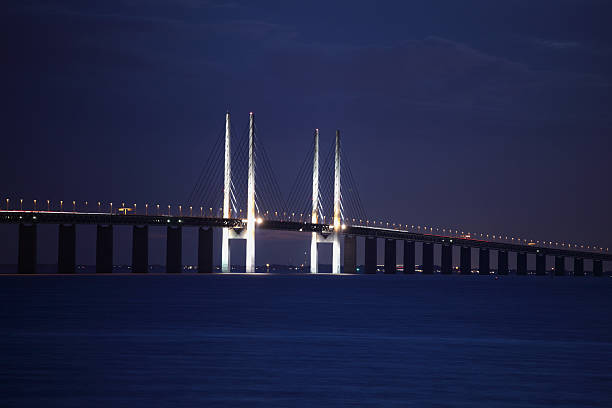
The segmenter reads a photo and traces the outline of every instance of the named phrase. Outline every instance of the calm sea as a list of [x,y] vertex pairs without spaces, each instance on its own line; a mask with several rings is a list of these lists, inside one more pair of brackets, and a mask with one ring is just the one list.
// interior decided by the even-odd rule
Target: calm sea
[[433,276],[412,275],[335,276],[325,275],[182,275],[0,276],[0,407],[235,407],[415,406],[420,407],[612,407],[612,278],[537,277]]

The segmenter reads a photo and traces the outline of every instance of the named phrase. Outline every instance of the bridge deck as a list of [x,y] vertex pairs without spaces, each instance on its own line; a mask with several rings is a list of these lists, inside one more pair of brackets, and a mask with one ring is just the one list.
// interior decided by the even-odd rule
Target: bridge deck
[[[127,215],[104,213],[60,212],[50,211],[0,211],[0,223],[9,224],[31,223],[50,224],[90,224],[113,225],[147,225],[154,226],[175,225],[213,227],[228,227],[239,228],[244,226],[243,220],[231,218],[177,216],[159,215]],[[597,252],[566,248],[528,245],[495,241],[478,240],[459,237],[419,233],[394,229],[357,226],[347,226],[341,233],[350,235],[397,239],[480,248],[528,253],[541,253],[551,256],[564,256],[606,261],[612,261],[612,254],[605,252]],[[306,223],[294,221],[265,220],[257,227],[263,229],[308,232],[318,232],[326,234],[331,232],[329,225]]]

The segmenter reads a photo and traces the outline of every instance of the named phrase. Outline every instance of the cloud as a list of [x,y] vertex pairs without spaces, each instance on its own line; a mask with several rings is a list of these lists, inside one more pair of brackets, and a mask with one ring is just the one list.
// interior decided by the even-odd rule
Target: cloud
[[[507,116],[513,111],[529,117],[534,111],[524,110],[525,106],[536,105],[539,111],[546,110],[550,115],[565,103],[568,107],[576,96],[587,97],[590,91],[595,95],[609,86],[608,80],[595,75],[555,72],[533,69],[527,65],[485,53],[464,44],[437,37],[428,37],[423,39],[406,41],[393,46],[383,47],[378,46],[337,48],[331,53],[328,46],[301,46],[275,50],[268,56],[261,75],[274,78],[288,90],[296,89],[295,94],[306,92],[314,96],[334,98],[341,96],[347,103],[351,101],[378,100],[387,103],[416,105],[429,109],[464,111],[500,112]],[[305,90],[302,84],[309,84]],[[303,88],[300,93],[296,88]]]
[[534,39],[534,43],[540,46],[554,49],[559,50],[574,49],[579,47],[582,45],[578,42],[574,41],[560,41],[546,40],[538,38]]

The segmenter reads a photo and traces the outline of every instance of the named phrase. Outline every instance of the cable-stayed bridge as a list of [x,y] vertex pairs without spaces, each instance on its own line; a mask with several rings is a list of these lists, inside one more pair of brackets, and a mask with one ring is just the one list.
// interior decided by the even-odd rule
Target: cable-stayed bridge
[[378,237],[384,240],[384,271],[391,274],[397,271],[397,241],[403,244],[403,273],[415,273],[415,243],[422,243],[422,273],[431,274],[435,271],[434,246],[441,246],[440,273],[453,274],[453,246],[460,247],[459,273],[472,274],[472,249],[478,248],[478,269],[480,274],[490,274],[490,250],[497,251],[497,274],[509,274],[509,253],[516,254],[516,274],[527,275],[527,256],[535,256],[536,275],[546,275],[546,257],[554,257],[554,275],[565,275],[566,258],[573,258],[573,276],[585,276],[584,260],[592,261],[592,275],[603,276],[603,261],[612,261],[607,247],[553,241],[535,240],[499,234],[476,233],[452,228],[413,225],[377,221],[367,217],[338,130],[331,147],[320,157],[319,130],[314,131],[311,147],[299,169],[290,193],[284,198],[271,166],[271,162],[258,135],[253,112],[249,114],[248,127],[241,133],[236,132],[227,112],[223,130],[218,136],[184,206],[137,205],[90,203],[62,202],[52,208],[49,200],[42,202],[33,201],[30,209],[24,209],[23,200],[19,200],[18,209],[6,199],[6,207],[0,211],[0,223],[19,223],[18,272],[35,274],[37,262],[37,224],[57,224],[59,232],[58,249],[58,273],[75,273],[76,224],[97,224],[96,251],[96,272],[111,273],[113,266],[113,225],[132,225],[132,272],[148,272],[148,226],[167,226],[166,259],[167,272],[181,272],[182,228],[198,226],[198,272],[213,272],[214,239],[213,228],[221,228],[221,272],[231,272],[231,240],[246,239],[246,273],[256,273],[255,229],[298,231],[310,234],[310,272],[319,273],[318,244],[332,245],[332,273],[357,273],[357,238],[365,238],[365,273],[377,272]]

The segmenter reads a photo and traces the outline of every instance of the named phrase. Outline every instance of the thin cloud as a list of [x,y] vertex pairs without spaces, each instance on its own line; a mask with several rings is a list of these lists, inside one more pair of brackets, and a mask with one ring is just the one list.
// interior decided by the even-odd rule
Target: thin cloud
[[574,41],[559,41],[540,39],[534,39],[534,43],[540,46],[553,49],[560,50],[575,49],[581,47],[581,43]]

